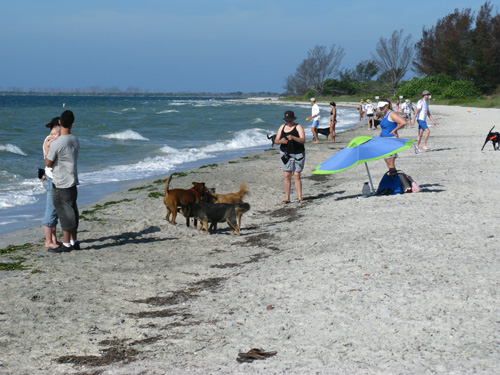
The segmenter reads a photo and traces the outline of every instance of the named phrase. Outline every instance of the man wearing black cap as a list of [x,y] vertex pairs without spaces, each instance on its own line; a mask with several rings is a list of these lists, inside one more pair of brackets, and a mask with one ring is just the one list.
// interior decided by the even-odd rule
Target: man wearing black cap
[[77,239],[77,231],[79,220],[79,214],[77,204],[77,186],[79,183],[77,169],[77,162],[80,146],[78,141],[75,136],[71,133],[71,129],[74,123],[74,116],[72,112],[68,110],[63,112],[60,119],[61,127],[61,133],[58,139],[53,141],[45,158],[46,165],[53,168],[53,200],[61,225],[63,232],[63,244],[59,247],[55,249],[49,249],[49,251],[58,253],[67,252],[80,249],[80,245]]
[[423,150],[427,151],[431,149],[427,145],[427,141],[429,137],[430,133],[426,120],[427,116],[432,120],[434,126],[438,126],[436,122],[433,118],[429,110],[429,106],[428,101],[431,94],[427,89],[422,92],[422,99],[419,100],[417,104],[417,110],[411,124],[413,126],[416,118],[419,125],[419,134],[417,140],[416,147],[419,151],[419,147],[421,140],[422,136],[424,136],[424,143]]

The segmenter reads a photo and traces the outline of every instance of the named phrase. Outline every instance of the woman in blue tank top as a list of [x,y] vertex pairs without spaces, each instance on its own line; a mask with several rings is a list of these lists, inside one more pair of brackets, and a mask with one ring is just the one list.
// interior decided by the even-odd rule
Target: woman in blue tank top
[[[380,123],[381,131],[380,137],[395,137],[399,138],[397,131],[406,125],[406,121],[400,116],[392,110],[392,106],[390,101],[386,99],[381,99],[378,103],[377,107],[383,114],[383,118]],[[396,173],[395,162],[396,154],[384,159],[389,169],[389,172]]]

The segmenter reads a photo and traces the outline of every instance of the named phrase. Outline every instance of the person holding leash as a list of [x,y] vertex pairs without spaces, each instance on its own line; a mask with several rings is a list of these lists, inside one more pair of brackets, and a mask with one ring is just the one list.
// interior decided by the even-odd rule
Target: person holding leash
[[291,183],[292,173],[294,178],[295,187],[298,197],[298,202],[303,204],[301,174],[305,164],[305,132],[301,125],[294,122],[296,118],[293,111],[288,110],[284,114],[285,124],[281,125],[276,136],[276,143],[280,145],[280,156],[282,164],[282,169],[284,173],[284,179],[285,199],[280,203],[285,204],[290,203]]
[[313,120],[312,127],[311,129],[315,140],[314,141],[315,144],[319,143],[318,132],[317,130],[319,126],[320,115],[320,111],[319,107],[316,103],[316,99],[311,97],[310,101],[312,106],[312,113],[311,117],[306,118],[306,122],[307,121]]

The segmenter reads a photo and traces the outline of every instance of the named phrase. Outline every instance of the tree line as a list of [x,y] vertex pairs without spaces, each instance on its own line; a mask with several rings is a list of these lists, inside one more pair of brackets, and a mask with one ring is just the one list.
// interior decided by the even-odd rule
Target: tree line
[[[476,97],[482,94],[492,94],[500,91],[500,13],[493,14],[492,2],[486,1],[477,14],[470,8],[455,11],[438,20],[436,25],[428,29],[423,28],[422,37],[418,42],[414,43],[411,35],[405,36],[403,30],[395,30],[389,38],[380,37],[370,59],[362,61],[353,69],[340,70],[340,66],[345,54],[344,48],[334,45],[329,47],[317,46],[308,51],[307,57],[300,63],[295,72],[286,78],[284,87],[286,95],[299,96],[324,96],[357,95],[362,96],[375,92],[385,96],[393,96],[402,91],[407,95],[429,81],[422,81],[427,77],[437,77],[431,83],[445,85],[437,91],[445,97]],[[408,82],[401,81],[411,71],[416,77]]]

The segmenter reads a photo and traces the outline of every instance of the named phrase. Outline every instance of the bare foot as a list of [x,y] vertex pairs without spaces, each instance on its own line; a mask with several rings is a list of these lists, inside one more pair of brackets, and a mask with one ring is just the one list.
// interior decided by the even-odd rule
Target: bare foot
[[321,143],[319,141],[315,141],[312,143],[316,144]]
[[425,147],[424,145],[423,150],[426,151],[430,150],[430,148],[426,146]]

